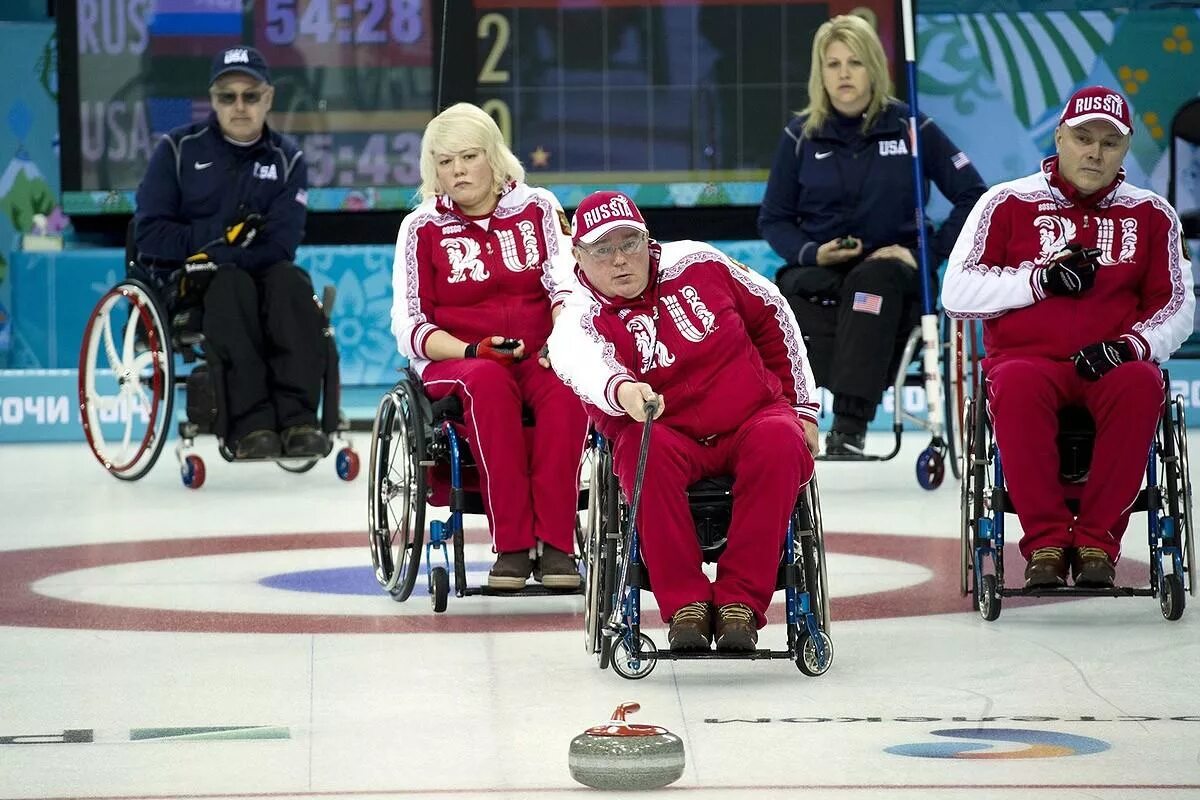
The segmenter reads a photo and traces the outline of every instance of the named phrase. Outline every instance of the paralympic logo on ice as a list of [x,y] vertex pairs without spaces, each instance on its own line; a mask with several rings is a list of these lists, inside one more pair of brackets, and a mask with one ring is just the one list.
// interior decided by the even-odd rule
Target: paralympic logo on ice
[[[905,756],[929,758],[979,759],[1026,759],[1049,758],[1094,754],[1110,749],[1110,743],[1091,737],[1040,730],[1004,728],[958,728],[929,731],[931,735],[978,741],[926,742],[896,745],[885,748],[885,752]],[[1024,745],[1022,749],[996,749],[1000,742]]]

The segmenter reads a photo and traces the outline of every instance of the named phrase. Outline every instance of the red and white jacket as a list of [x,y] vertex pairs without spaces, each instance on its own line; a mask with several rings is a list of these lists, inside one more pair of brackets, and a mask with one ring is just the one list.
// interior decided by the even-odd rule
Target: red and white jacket
[[641,296],[631,299],[605,297],[593,288],[581,271],[576,271],[580,286],[565,302],[550,338],[550,356],[555,371],[586,403],[601,432],[612,438],[626,425],[634,423],[617,401],[617,389],[627,381],[645,381],[666,399],[662,421],[697,440],[733,431],[757,411],[781,400],[795,407],[799,415],[815,422],[818,408],[815,382],[807,358],[805,345],[789,306],[773,283],[704,243],[686,240],[664,244],[650,241],[650,285]]
[[[1034,175],[994,186],[980,198],[966,221],[950,257],[942,291],[942,304],[949,317],[984,319],[984,346],[989,357],[1037,356],[1064,361],[1086,345],[1124,337],[1140,359],[1164,362],[1192,332],[1195,303],[1191,266],[1177,215],[1163,197],[1125,182],[1123,170],[1111,186],[1084,197],[1058,174],[1056,157],[1050,157]],[[1095,286],[1077,298],[1043,294],[1038,274],[1066,245],[1073,242],[1101,250]]]
[[506,187],[491,215],[479,220],[464,216],[446,196],[427,199],[403,219],[397,239],[393,272],[392,330],[400,352],[420,375],[429,362],[424,345],[432,333],[440,329],[469,343],[494,335],[524,340],[527,353],[536,353],[549,336],[552,324],[551,310],[575,284],[569,220],[552,192],[516,182]]

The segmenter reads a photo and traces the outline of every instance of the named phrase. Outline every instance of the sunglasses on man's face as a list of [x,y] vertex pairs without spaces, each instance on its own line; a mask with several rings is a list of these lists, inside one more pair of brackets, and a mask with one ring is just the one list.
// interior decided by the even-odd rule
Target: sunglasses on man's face
[[[232,91],[218,91],[211,94],[217,104],[224,106],[231,106],[235,104],[239,97],[239,93]],[[248,90],[240,93],[240,97],[244,105],[251,106],[258,104],[263,98],[266,93],[262,90]]]

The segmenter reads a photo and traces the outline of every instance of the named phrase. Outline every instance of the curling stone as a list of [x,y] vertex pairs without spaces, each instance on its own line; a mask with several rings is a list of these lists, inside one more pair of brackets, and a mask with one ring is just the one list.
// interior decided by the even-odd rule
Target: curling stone
[[685,754],[682,740],[660,726],[626,723],[626,714],[639,711],[639,704],[631,702],[618,706],[609,722],[589,728],[571,741],[569,752],[569,766],[572,777],[578,782],[597,789],[622,790],[639,790],[660,788],[672,783],[682,776],[685,765]]

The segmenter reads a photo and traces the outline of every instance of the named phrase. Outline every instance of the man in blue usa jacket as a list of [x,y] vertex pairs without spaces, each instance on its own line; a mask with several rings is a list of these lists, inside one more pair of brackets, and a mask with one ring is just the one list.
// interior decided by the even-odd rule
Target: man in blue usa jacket
[[[920,315],[917,237],[907,106],[891,96],[886,57],[875,31],[860,16],[837,16],[817,29],[813,44],[808,106],[786,126],[771,170],[758,221],[761,234],[786,264],[776,279],[802,329],[816,381],[833,394],[834,423],[825,447],[828,455],[853,456],[862,453],[867,425],[896,369],[904,340]],[[972,163],[931,120],[922,116],[918,123],[927,198],[930,178],[954,207],[937,234],[929,230],[931,270],[950,253],[966,217],[986,187]]]
[[266,60],[252,47],[233,47],[215,55],[209,88],[213,110],[208,120],[172,130],[157,145],[137,194],[135,242],[140,260],[149,267],[168,270],[187,269],[182,291],[203,295],[203,328],[208,354],[221,362],[226,439],[238,459],[325,455],[330,447],[316,417],[327,349],[322,314],[315,301],[310,276],[292,262],[304,232],[307,198],[307,172],[302,152],[292,139],[273,130],[265,123],[274,93]]

